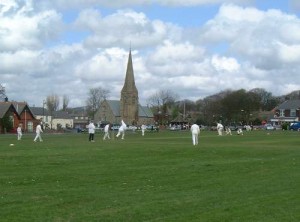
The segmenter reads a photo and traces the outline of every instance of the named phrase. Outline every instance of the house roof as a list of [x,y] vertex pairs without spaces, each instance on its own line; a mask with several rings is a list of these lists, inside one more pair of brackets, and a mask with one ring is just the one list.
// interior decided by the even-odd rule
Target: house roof
[[8,110],[10,106],[12,106],[15,112],[20,116],[23,111],[29,111],[33,117],[33,115],[34,115],[32,111],[29,107],[26,102],[18,102],[12,101],[14,102],[0,102],[0,107],[1,105],[0,112],[0,118],[2,118]]
[[69,113],[65,111],[55,111],[53,114],[53,119],[73,119],[71,115],[67,114]]
[[48,116],[50,115],[49,111],[45,108],[41,107],[30,107],[31,110],[34,115],[43,116]]
[[300,107],[300,100],[288,100],[284,102],[277,107],[277,109],[299,109]]
[[4,102],[0,102],[0,118],[3,118],[4,114],[5,115],[12,105],[11,103]]
[[[106,100],[106,101],[112,110],[114,116],[120,116],[120,101],[116,100]],[[146,106],[143,106],[139,105],[139,109],[138,111],[139,117],[144,117],[153,118],[153,114],[150,108]]]

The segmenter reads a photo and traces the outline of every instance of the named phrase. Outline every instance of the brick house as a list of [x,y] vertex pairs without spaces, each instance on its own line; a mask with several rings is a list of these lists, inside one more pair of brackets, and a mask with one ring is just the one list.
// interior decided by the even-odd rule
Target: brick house
[[[1,119],[7,115],[11,120],[13,124],[13,128],[12,132],[15,132],[20,123],[24,132],[33,132],[36,126],[39,122],[35,117],[26,102],[0,102],[0,119]],[[1,133],[4,133],[4,129],[1,125]]]
[[300,100],[287,100],[273,109],[273,112],[274,116],[269,120],[275,125],[279,125],[283,123],[289,123],[299,121],[300,117]]

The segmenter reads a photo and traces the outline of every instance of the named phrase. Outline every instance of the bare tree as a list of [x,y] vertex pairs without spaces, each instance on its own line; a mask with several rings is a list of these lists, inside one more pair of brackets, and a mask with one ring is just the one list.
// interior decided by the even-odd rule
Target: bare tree
[[57,111],[59,106],[59,96],[55,94],[54,94],[47,96],[46,100],[46,104],[47,108],[51,114],[52,115],[54,111]]
[[172,91],[170,90],[161,90],[159,91],[158,91],[147,99],[147,102],[153,107],[157,107],[158,110],[162,112],[166,112],[167,110],[167,106],[175,102],[176,98],[178,98],[178,95]]
[[99,87],[97,88],[93,88],[89,89],[89,96],[86,102],[87,106],[87,111],[90,117],[91,116],[93,119],[97,110],[99,109],[101,102],[107,98],[110,92],[109,90],[105,89],[101,88],[103,87]]
[[152,106],[153,111],[156,113],[157,117],[156,117],[160,123],[161,124],[162,122],[166,122],[168,121],[164,121],[167,115],[169,115],[168,110],[175,102],[176,98],[178,99],[178,95],[172,91],[170,90],[160,90],[155,93],[147,99],[148,105],[149,103],[151,107]]
[[62,104],[63,102],[62,106],[62,110],[65,111],[66,111],[69,103],[69,97],[67,95],[63,95],[62,100]]
[[[59,96],[55,94],[54,94],[47,96],[46,101],[46,105],[49,112],[52,117],[53,117],[54,112],[58,110],[59,104]],[[54,118],[51,118],[51,122],[50,123],[52,129],[52,119]]]

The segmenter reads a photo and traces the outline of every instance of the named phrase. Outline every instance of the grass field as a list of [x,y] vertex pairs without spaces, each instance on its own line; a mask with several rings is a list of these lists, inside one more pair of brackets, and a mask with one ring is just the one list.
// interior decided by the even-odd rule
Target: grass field
[[24,135],[22,141],[16,141],[16,135],[0,135],[0,221],[6,221],[149,221],[204,221],[229,222],[240,221],[287,222],[300,221],[300,132],[275,131],[267,135],[267,131],[246,132],[243,137],[235,135],[219,137],[216,132],[201,132],[198,146],[193,147],[190,132],[166,132],[146,133],[144,138],[140,133],[127,132],[125,140],[115,139],[102,141],[102,134],[95,134],[96,143],[88,143],[88,134],[43,135],[44,142],[33,142],[34,135]]

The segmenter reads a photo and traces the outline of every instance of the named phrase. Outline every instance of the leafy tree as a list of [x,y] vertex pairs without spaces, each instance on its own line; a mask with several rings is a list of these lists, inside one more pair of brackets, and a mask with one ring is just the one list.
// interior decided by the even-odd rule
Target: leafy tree
[[13,128],[13,123],[11,117],[7,114],[5,114],[1,120],[2,132],[10,132]]

